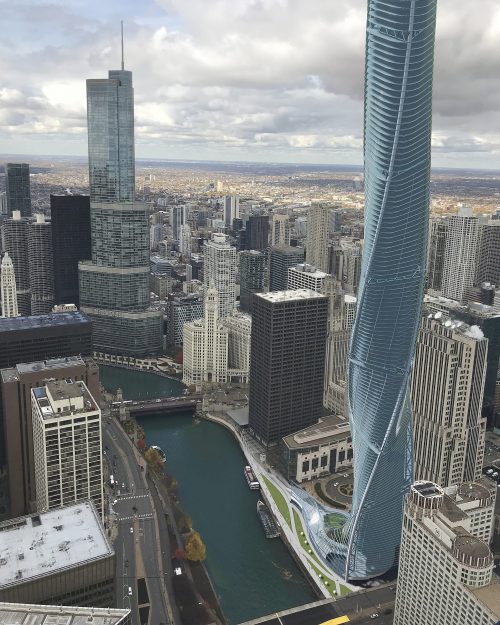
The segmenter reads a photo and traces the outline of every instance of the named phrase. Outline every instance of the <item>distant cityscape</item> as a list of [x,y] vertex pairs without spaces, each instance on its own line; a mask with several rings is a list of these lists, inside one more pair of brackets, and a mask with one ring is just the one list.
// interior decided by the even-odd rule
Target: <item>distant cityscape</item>
[[[133,75],[123,64],[105,78],[87,78],[88,158],[4,155],[0,173],[0,625],[295,625],[499,625],[500,617],[500,182],[498,171],[431,169],[432,101],[436,0],[368,0],[363,166],[135,160]],[[178,455],[199,479],[186,489]],[[231,482],[228,449],[236,453],[240,483]],[[217,469],[217,484],[203,487],[203,475]],[[182,423],[192,430],[191,444],[184,443]],[[218,543],[223,544],[224,564],[214,558]]]

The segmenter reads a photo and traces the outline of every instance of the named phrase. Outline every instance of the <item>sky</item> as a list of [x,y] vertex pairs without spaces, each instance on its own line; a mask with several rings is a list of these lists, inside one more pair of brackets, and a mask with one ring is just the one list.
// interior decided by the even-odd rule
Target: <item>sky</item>
[[[125,22],[125,67],[132,70],[135,90],[136,155],[140,158],[357,164],[362,163],[363,84],[366,0],[0,0],[0,153],[32,155],[85,155],[87,150],[85,78],[107,78],[107,70],[120,67],[120,19]],[[500,168],[500,0],[438,0],[434,82],[433,167]]]

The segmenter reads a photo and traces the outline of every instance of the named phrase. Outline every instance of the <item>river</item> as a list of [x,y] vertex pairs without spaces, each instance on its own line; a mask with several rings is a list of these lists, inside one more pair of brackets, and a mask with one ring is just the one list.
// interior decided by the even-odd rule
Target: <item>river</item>
[[[232,434],[220,425],[205,421],[196,424],[189,415],[180,414],[166,417],[158,416],[142,417],[140,422],[145,431],[148,444],[158,444],[167,454],[166,470],[174,475],[179,482],[178,493],[185,512],[192,518],[194,527],[199,531],[207,547],[206,566],[220,600],[229,625],[235,625],[253,618],[313,601],[316,597],[281,540],[266,540],[256,513],[257,493],[249,490],[243,476],[244,456]],[[181,393],[183,386],[178,382],[147,373],[101,366],[101,382],[106,389],[115,390],[120,386],[126,399],[131,399]]]

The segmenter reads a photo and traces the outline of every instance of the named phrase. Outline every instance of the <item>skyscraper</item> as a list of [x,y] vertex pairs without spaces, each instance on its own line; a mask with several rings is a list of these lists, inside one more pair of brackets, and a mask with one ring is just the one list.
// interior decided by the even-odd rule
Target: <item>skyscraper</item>
[[426,284],[427,288],[436,291],[441,291],[445,253],[447,225],[447,222],[441,218],[431,219],[430,226],[427,265],[427,279]]
[[204,283],[206,287],[213,287],[217,290],[218,298],[219,318],[223,318],[232,314],[235,306],[235,294],[236,256],[236,249],[229,244],[229,240],[227,235],[219,233],[214,233],[211,240],[206,243],[204,247]]
[[479,219],[473,215],[470,208],[461,206],[457,214],[447,218],[447,233],[443,269],[443,273],[441,293],[445,297],[461,302],[465,302],[473,285],[476,272],[476,267],[479,237]]
[[269,215],[251,215],[247,222],[246,229],[247,233],[246,244],[246,248],[250,250],[264,250],[268,248],[269,242]]
[[170,223],[172,230],[172,238],[176,241],[180,241],[181,237],[181,229],[187,222],[187,207],[184,205],[176,205],[171,207],[170,214]]
[[20,212],[21,217],[27,217],[31,216],[30,174],[29,168],[29,164],[7,163],[5,167],[6,185],[7,215],[12,216],[15,210]]
[[419,324],[425,274],[428,225],[433,60],[436,10],[436,0],[369,0],[367,26],[364,143],[365,173],[365,225],[364,248],[356,315],[350,345],[348,376],[348,401],[354,452],[354,486],[351,517],[344,527],[345,551],[339,567],[347,579],[367,579],[383,574],[396,564],[400,539],[403,502],[412,480],[412,428],[408,384]]
[[18,311],[20,315],[25,316],[30,315],[31,311],[31,301],[29,267],[28,234],[28,219],[21,217],[20,211],[14,211],[12,217],[4,221],[1,226],[2,244],[3,250],[9,254],[13,264],[16,280]]
[[250,356],[249,425],[265,446],[278,443],[283,436],[302,429],[316,422],[321,417],[327,324],[328,299],[319,293],[304,289],[256,294],[253,299],[251,343]]
[[50,313],[54,304],[54,274],[52,240],[52,230],[51,223],[45,220],[44,214],[36,214],[36,221],[30,221],[28,228],[28,238],[29,270],[31,301],[31,314],[34,315]]
[[7,251],[2,260],[0,270],[0,287],[1,309],[1,317],[15,317],[19,316],[18,309],[16,284],[13,264]]
[[278,246],[290,246],[290,227],[288,215],[277,214],[273,214],[271,221],[271,228],[270,245],[271,247]]
[[480,226],[480,240],[477,267],[476,283],[489,282],[500,288],[500,219],[491,219],[488,223]]
[[269,254],[269,291],[282,291],[287,289],[288,279],[288,269],[296,266],[304,261],[304,249],[299,247],[284,246],[271,248]]
[[224,220],[226,227],[231,228],[233,224],[233,219],[238,219],[240,215],[239,210],[239,197],[231,196],[224,196]]
[[73,303],[79,307],[79,294],[78,265],[79,261],[91,259],[90,197],[86,195],[50,195],[50,204],[52,231],[52,244],[54,275],[54,300],[56,304],[66,304]]
[[321,203],[312,203],[309,209],[307,223],[306,260],[308,264],[316,266],[319,271],[328,272],[328,230],[329,208]]
[[251,313],[252,303],[252,294],[264,291],[264,284],[266,261],[265,253],[255,250],[240,251],[239,258],[240,286],[240,309],[245,312]]

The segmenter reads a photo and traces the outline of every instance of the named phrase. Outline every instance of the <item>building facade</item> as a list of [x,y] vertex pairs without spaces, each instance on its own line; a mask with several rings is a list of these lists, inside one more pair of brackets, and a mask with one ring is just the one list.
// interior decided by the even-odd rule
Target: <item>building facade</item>
[[1,313],[1,317],[15,317],[19,316],[17,298],[17,293],[15,275],[13,264],[8,252],[6,252],[2,260],[0,268],[0,291]]
[[416,350],[411,380],[411,395],[413,415],[414,461],[414,479],[434,482],[443,487],[458,485],[465,481],[474,481],[480,479],[484,453],[486,420],[481,415],[488,345],[488,341],[478,327],[471,327],[462,322],[453,322],[439,312],[422,319]]
[[212,287],[216,290],[218,295],[219,317],[221,319],[232,314],[235,307],[236,263],[237,265],[236,249],[230,245],[228,236],[220,233],[214,233],[210,241],[207,242],[204,247],[204,267],[203,271],[204,283],[207,288]]
[[11,623],[18,625],[32,625],[34,621],[38,625],[49,625],[62,619],[65,625],[80,625],[87,622],[93,625],[132,625],[131,614],[129,609],[103,608],[91,608],[81,607],[36,605],[25,603],[0,603],[0,622]]
[[364,133],[365,185],[365,216],[364,247],[356,314],[350,344],[348,372],[348,400],[351,428],[354,444],[354,487],[351,515],[343,530],[345,550],[340,549],[336,566],[346,579],[368,579],[383,574],[395,565],[400,541],[403,500],[412,482],[412,431],[408,384],[418,331],[425,276],[428,228],[433,60],[436,16],[436,0],[416,0],[406,3],[395,0],[368,0]]
[[251,250],[264,250],[268,248],[269,244],[269,215],[251,215],[248,220],[246,226],[246,249]]
[[486,224],[480,225],[480,233],[479,248],[476,271],[476,284],[480,284],[484,282],[489,282],[500,288],[500,219],[492,219]]
[[91,256],[90,198],[86,195],[50,195],[50,209],[52,229],[52,242],[54,289],[54,298],[55,304],[74,304],[79,307],[79,286],[78,265],[79,261],[89,260]]
[[427,481],[419,481],[414,484],[406,500],[404,511],[394,621],[394,625],[427,625],[431,623],[442,625],[496,625],[500,619],[500,609],[498,603],[498,583],[493,574],[494,562],[489,543],[491,539],[495,499],[495,492],[482,483],[464,483],[456,487],[444,490],[437,485]]
[[23,163],[7,163],[5,167],[6,200],[7,206],[7,212],[8,216],[12,216],[15,211],[19,211],[21,217],[31,217],[30,175],[29,164]]
[[309,207],[307,226],[306,257],[307,263],[314,266],[319,270],[324,272],[328,272],[328,232],[329,208],[321,203],[314,203]]
[[286,247],[275,247],[270,249],[269,256],[269,291],[283,291],[287,289],[288,279],[288,269],[296,266],[304,261],[304,249],[299,247],[284,246]]
[[203,304],[203,297],[199,293],[195,293],[186,295],[182,294],[173,294],[169,296],[167,303],[167,338],[169,343],[173,345],[181,345],[183,341],[184,324],[203,318],[204,313]]
[[247,250],[239,253],[240,294],[240,309],[245,312],[251,313],[252,305],[252,294],[264,291],[265,282],[266,262],[266,256],[263,252],[256,250]]
[[234,218],[235,219],[239,219],[240,215],[239,206],[239,197],[233,196],[224,196],[224,223],[227,228],[232,228]]
[[246,384],[249,380],[250,354],[251,342],[251,329],[252,325],[251,318],[248,314],[238,313],[224,319],[223,323],[228,332],[228,355],[227,359],[228,371],[228,382],[242,383]]
[[282,437],[317,422],[322,412],[322,403],[328,307],[328,298],[309,289],[255,294],[253,309],[250,360],[249,425],[256,437],[266,446],[278,443]]
[[18,311],[21,316],[26,316],[31,314],[31,301],[30,284],[29,261],[28,236],[29,219],[22,217],[20,211],[14,211],[12,217],[2,222],[1,227],[2,247],[4,252],[8,253],[12,261],[15,273],[18,304]]
[[44,386],[31,389],[31,396],[37,511],[42,512],[88,499],[92,500],[101,518],[104,519],[104,496],[103,492],[101,416],[100,408],[83,381],[74,381],[70,378],[56,381],[48,381]]
[[304,263],[288,269],[288,275],[287,290],[304,289],[309,289],[314,291],[321,292],[324,283],[330,276],[324,272],[317,270],[314,266]]
[[51,222],[45,220],[44,214],[36,214],[36,220],[29,223],[28,232],[28,248],[29,270],[31,301],[31,315],[37,315],[50,313],[54,304],[54,273],[52,239],[52,229]]
[[440,218],[434,218],[430,220],[429,240],[427,266],[427,273],[426,288],[440,293],[442,286],[446,242],[447,224],[447,220]]
[[283,246],[290,246],[290,225],[288,215],[277,214],[273,214],[271,218],[270,247]]

